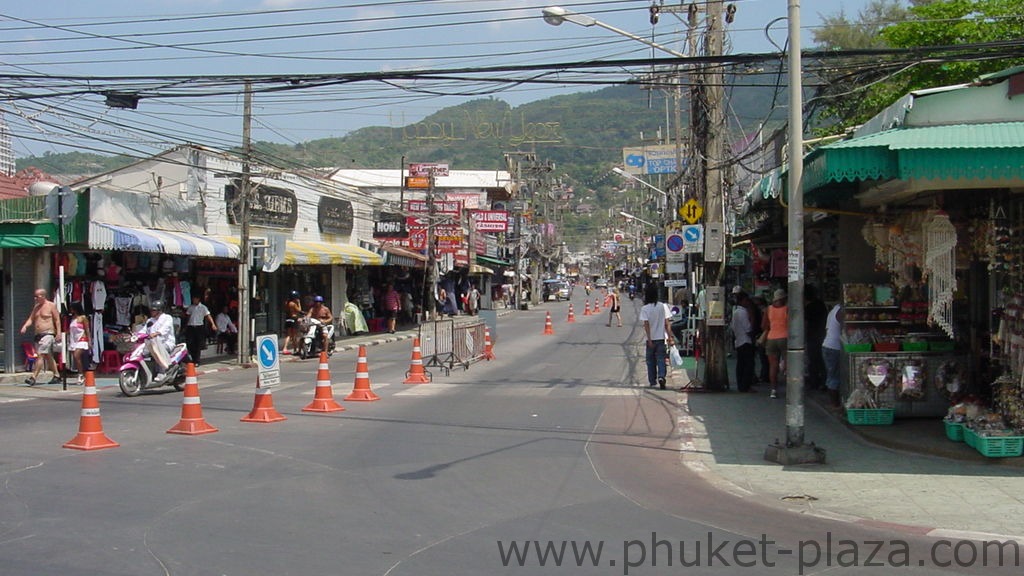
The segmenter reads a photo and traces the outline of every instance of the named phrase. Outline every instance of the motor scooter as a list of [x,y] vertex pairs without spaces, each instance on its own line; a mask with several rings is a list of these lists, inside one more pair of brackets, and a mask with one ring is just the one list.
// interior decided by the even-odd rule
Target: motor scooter
[[[166,370],[164,378],[159,381],[155,379],[157,367],[156,361],[152,356],[148,348],[151,340],[150,334],[141,331],[131,337],[131,341],[137,345],[128,355],[119,369],[119,385],[122,392],[127,396],[131,397],[138,396],[142,391],[169,385],[180,391],[184,389],[185,375],[184,365],[189,357],[186,343],[178,343],[169,354],[169,365]],[[163,345],[155,342],[154,345]]]
[[629,297],[632,301],[635,298],[636,294],[636,286],[632,284],[630,284],[628,289]]
[[331,324],[325,324],[318,319],[314,318],[300,318],[300,329],[302,333],[299,349],[299,354],[300,358],[305,359],[319,355],[323,345],[323,335],[326,334],[327,340],[327,350],[328,356],[332,356],[335,350],[334,333],[334,326]]

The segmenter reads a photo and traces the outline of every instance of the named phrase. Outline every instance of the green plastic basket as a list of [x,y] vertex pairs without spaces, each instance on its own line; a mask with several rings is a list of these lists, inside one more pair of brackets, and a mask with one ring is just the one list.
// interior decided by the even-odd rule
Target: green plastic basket
[[951,341],[933,341],[928,344],[930,351],[934,351],[949,352],[955,350],[955,343]]
[[849,353],[862,352],[872,352],[872,343],[861,343],[859,344],[844,344],[844,350]]
[[1018,457],[1024,454],[1024,437],[1020,436],[983,436],[977,435],[975,448],[978,452],[987,457]]
[[922,352],[928,350],[928,342],[902,342],[902,350],[910,352]]
[[945,432],[948,439],[955,442],[964,442],[964,424],[955,422],[945,421],[944,420]]
[[964,426],[963,431],[964,437],[964,441],[969,447],[976,448],[978,436],[970,427]]
[[893,424],[894,418],[894,409],[890,408],[860,409],[851,409],[847,408],[846,412],[848,423],[855,425],[889,425]]

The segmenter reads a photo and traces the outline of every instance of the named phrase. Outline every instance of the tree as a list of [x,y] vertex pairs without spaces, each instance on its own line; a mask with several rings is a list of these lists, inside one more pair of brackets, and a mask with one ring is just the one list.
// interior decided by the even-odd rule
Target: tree
[[[857,21],[849,21],[844,13],[824,18],[825,25],[813,35],[820,48],[841,50],[870,48],[907,48],[953,46],[1004,41],[1017,41],[1024,36],[1024,0],[913,0],[906,9],[899,0],[875,0],[860,13]],[[864,122],[911,90],[973,81],[982,74],[993,72],[1021,63],[1020,59],[989,59],[977,50],[954,59],[930,60],[911,60],[903,57],[846,59],[842,65],[816,69],[822,87],[807,104],[817,113],[818,133],[837,133]]]

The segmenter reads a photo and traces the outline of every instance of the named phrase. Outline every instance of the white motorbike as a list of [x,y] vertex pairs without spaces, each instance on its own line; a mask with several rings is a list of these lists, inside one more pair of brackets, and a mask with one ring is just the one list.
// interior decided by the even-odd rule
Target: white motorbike
[[[151,338],[146,332],[140,332],[132,336],[131,341],[137,345],[125,359],[119,370],[119,385],[122,392],[127,396],[131,397],[138,396],[142,391],[169,385],[180,391],[184,388],[185,376],[185,364],[188,360],[189,356],[186,343],[178,343],[169,354],[169,363],[164,378],[159,381],[155,380],[157,365],[148,348]],[[153,345],[163,345],[155,341]]]
[[299,356],[303,359],[318,356],[323,346],[324,334],[326,334],[327,344],[327,352],[330,357],[335,352],[334,331],[334,326],[331,324],[326,324],[315,318],[299,318],[299,328],[302,334],[299,349]]

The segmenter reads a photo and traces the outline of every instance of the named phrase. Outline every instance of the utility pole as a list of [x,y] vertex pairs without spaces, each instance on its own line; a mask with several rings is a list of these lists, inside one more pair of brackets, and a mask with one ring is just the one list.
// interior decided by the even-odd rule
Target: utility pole
[[250,361],[253,330],[251,324],[250,303],[251,293],[249,264],[250,258],[249,198],[251,183],[251,168],[250,163],[252,155],[251,130],[252,112],[252,90],[250,81],[245,83],[242,138],[243,152],[241,186],[238,195],[239,211],[241,231],[238,275],[239,331],[238,362],[245,365]]

